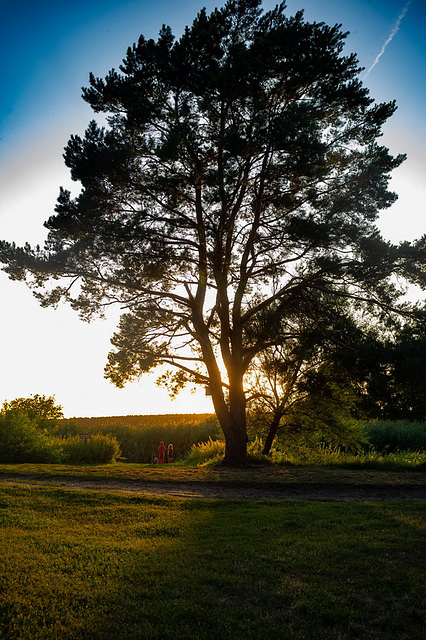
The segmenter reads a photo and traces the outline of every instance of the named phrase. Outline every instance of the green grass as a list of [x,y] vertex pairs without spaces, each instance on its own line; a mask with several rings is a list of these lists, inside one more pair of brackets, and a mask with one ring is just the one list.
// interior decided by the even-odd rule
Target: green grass
[[423,550],[426,506],[413,503],[375,504],[371,503],[237,502],[172,499],[28,487],[3,487],[0,492],[0,539],[2,563],[0,578],[0,637],[5,640],[208,639],[218,640],[337,639],[409,640],[422,637],[425,594]]

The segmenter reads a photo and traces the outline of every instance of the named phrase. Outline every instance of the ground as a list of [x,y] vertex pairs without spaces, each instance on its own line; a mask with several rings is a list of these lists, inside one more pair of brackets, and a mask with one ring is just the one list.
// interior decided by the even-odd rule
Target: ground
[[373,473],[368,476],[362,475],[362,483],[350,482],[311,482],[302,476],[281,484],[275,483],[261,482],[256,485],[228,484],[201,482],[153,482],[141,480],[135,481],[101,479],[93,482],[80,478],[55,477],[45,478],[30,476],[22,477],[6,476],[0,477],[0,485],[7,484],[38,486],[55,486],[59,488],[147,494],[209,499],[244,500],[299,500],[345,502],[367,501],[372,502],[399,501],[426,501],[426,490],[424,474],[402,474],[398,483],[386,481],[387,475]]

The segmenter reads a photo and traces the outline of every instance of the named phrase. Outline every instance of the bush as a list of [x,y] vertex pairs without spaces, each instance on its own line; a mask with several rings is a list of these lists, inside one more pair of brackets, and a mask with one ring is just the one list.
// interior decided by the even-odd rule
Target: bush
[[44,429],[53,434],[57,429],[59,419],[63,418],[63,410],[62,406],[56,404],[55,396],[51,396],[47,397],[43,395],[36,394],[27,398],[17,398],[9,402],[4,402],[2,408],[2,413],[12,410],[17,411],[27,416],[36,424],[39,429]]
[[105,464],[114,462],[120,457],[121,453],[119,444],[116,438],[109,434],[94,434],[88,439],[82,439],[78,436],[56,439],[61,446],[63,451],[63,462],[67,464]]
[[426,450],[426,422],[392,421],[377,420],[366,424],[363,432],[370,446],[379,452],[416,451],[422,451]]
[[225,442],[220,440],[213,440],[209,436],[209,441],[193,445],[184,462],[189,465],[201,465],[207,463],[213,463],[218,462],[224,458]]
[[[193,446],[183,463],[191,466],[195,465],[214,464],[219,462],[223,459],[225,451],[225,442],[222,440],[214,440],[210,437],[208,441]],[[274,444],[272,448],[270,457],[262,454],[264,443],[261,437],[256,436],[254,440],[248,443],[247,448],[247,462],[252,463],[260,463],[269,464],[272,462],[281,462],[284,454],[280,453]]]
[[62,446],[50,436],[45,429],[40,429],[34,420],[27,415],[18,410],[14,409],[12,410],[6,410],[0,413],[0,463],[57,463],[61,461],[62,453]]
[[0,463],[60,463],[77,464],[81,463],[100,464],[114,462],[120,455],[120,448],[116,438],[108,434],[95,434],[88,440],[83,440],[78,436],[67,438],[63,438],[51,436],[46,429],[42,429],[35,419],[30,418],[28,414],[16,409],[4,410],[0,413]]

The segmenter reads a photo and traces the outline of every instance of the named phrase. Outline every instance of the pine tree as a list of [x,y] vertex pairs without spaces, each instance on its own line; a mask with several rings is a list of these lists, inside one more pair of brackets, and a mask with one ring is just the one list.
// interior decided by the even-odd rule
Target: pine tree
[[112,69],[104,80],[90,75],[90,85],[82,95],[96,113],[107,114],[106,128],[91,121],[83,138],[72,135],[64,152],[65,163],[83,190],[75,199],[61,188],[55,214],[46,222],[49,234],[43,251],[1,243],[0,256],[13,279],[33,274],[40,287],[52,278],[63,278],[64,284],[39,294],[42,304],[54,304],[65,298],[86,318],[115,301],[125,308],[106,368],[106,377],[119,386],[162,363],[177,373],[168,383],[178,387],[190,381],[209,386],[216,413],[226,437],[226,463],[243,464],[246,451],[246,401],[243,379],[254,357],[286,339],[276,328],[280,314],[297,313],[299,303],[321,294],[343,297],[379,310],[395,308],[398,292],[390,277],[395,273],[419,278],[419,256],[424,254],[424,242],[401,249],[383,241],[375,225],[378,212],[392,204],[396,196],[388,190],[389,173],[403,161],[377,143],[383,124],[396,108],[394,103],[375,104],[358,78],[360,69],[355,55],[343,55],[345,36],[339,25],[306,22],[302,11],[288,18],[283,3],[264,13],[259,0],[231,0],[209,15],[203,9],[177,41],[168,26],[162,28],[156,41],[142,37],[129,49],[118,71]]

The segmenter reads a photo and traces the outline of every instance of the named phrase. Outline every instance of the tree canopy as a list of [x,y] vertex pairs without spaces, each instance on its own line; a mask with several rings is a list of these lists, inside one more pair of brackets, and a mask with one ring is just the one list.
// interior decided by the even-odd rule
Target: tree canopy
[[36,394],[34,396],[17,398],[10,401],[5,401],[0,409],[0,413],[15,412],[22,413],[35,422],[36,425],[41,428],[55,428],[57,420],[63,418],[63,407],[56,404],[55,396],[47,396]]
[[418,312],[424,317],[416,322],[405,322],[395,327],[391,334],[375,340],[367,339],[352,361],[347,364],[352,374],[352,380],[360,400],[360,407],[366,416],[375,419],[417,421],[424,421],[426,417],[426,343],[425,318],[426,310]]
[[83,137],[72,135],[63,155],[73,179],[82,185],[78,197],[61,188],[55,212],[46,223],[49,233],[43,250],[1,243],[0,256],[12,278],[29,280],[44,306],[66,299],[85,319],[116,302],[124,308],[106,368],[106,376],[119,386],[163,363],[176,372],[173,382],[178,386],[188,381],[208,385],[226,440],[226,462],[239,463],[245,460],[246,426],[244,377],[254,358],[293,335],[289,320],[316,308],[320,317],[330,299],[343,298],[379,314],[395,311],[400,290],[393,275],[424,283],[425,241],[395,246],[383,240],[375,224],[379,211],[391,205],[397,197],[388,190],[389,173],[403,161],[403,156],[392,157],[387,148],[377,143],[383,124],[396,108],[394,102],[376,104],[358,78],[360,70],[355,54],[343,55],[345,36],[340,26],[306,22],[302,12],[287,17],[284,2],[263,13],[260,0],[231,0],[209,15],[203,8],[178,40],[165,25],[156,41],[142,37],[128,51],[118,71],[113,68],[103,80],[92,75],[82,97],[96,113],[106,114],[106,127],[91,121]]

